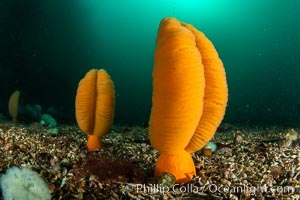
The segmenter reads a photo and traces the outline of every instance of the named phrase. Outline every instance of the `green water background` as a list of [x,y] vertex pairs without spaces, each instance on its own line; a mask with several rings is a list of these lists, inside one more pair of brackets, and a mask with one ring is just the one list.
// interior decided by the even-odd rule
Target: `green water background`
[[157,30],[160,20],[166,16],[173,16],[184,22],[192,24],[207,35],[217,49],[226,69],[229,91],[229,100],[224,122],[269,123],[281,123],[300,122],[300,52],[300,0],[150,0],[26,0],[0,1],[0,113],[7,115],[7,102],[10,94],[16,89],[21,90],[21,104],[40,104],[45,109],[53,105],[61,114],[59,119],[63,122],[75,122],[74,113],[74,102],[78,82],[90,68],[105,68],[110,74],[115,84],[116,92],[116,112],[115,121],[131,124],[142,124],[148,121],[151,107],[153,57]]

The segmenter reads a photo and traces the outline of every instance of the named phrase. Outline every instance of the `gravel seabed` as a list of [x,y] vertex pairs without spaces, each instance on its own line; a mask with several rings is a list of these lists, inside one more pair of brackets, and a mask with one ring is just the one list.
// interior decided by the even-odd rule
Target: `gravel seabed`
[[[38,173],[43,180],[47,183],[53,199],[189,199],[300,199],[300,141],[297,133],[300,129],[293,127],[271,126],[267,127],[257,126],[227,125],[217,131],[212,141],[217,145],[217,151],[210,155],[201,150],[192,155],[195,163],[197,173],[193,180],[188,183],[169,187],[158,185],[156,180],[152,175],[159,152],[151,147],[148,137],[148,129],[137,126],[114,125],[109,132],[102,138],[103,149],[91,152],[87,152],[85,144],[88,137],[76,126],[61,125],[57,127],[59,134],[52,134],[48,129],[34,125],[15,125],[5,121],[0,121],[0,176],[11,166],[27,167]],[[289,135],[296,132],[297,138],[290,140]]]

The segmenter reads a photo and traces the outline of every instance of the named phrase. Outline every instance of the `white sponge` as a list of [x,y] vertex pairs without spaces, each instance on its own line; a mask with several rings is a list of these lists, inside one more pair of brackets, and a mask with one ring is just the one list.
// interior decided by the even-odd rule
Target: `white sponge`
[[11,167],[13,168],[8,169],[5,174],[1,176],[0,181],[2,192],[5,200],[50,200],[51,196],[47,184],[39,176],[37,173],[25,167],[26,168]]

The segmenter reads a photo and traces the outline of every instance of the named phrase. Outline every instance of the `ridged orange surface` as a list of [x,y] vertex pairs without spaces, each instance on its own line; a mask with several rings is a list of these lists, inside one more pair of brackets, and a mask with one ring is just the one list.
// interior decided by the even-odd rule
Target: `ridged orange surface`
[[199,31],[194,27],[190,25],[182,24],[187,28],[192,31],[195,36],[196,40],[197,47],[201,53],[202,57],[202,62],[204,66],[205,84],[205,91],[203,107],[203,112],[200,120],[196,130],[189,144],[186,148],[188,152],[192,153],[199,150],[211,140],[217,128],[220,124],[224,116],[226,108],[228,97],[228,91],[225,70],[222,62],[214,46],[206,37],[203,33]]
[[[160,151],[160,155],[156,164],[154,175],[157,176],[164,172],[168,172],[172,174],[176,177],[177,182],[185,182],[190,180],[195,174],[195,167],[192,159],[190,153],[194,151],[194,147],[202,147],[204,141],[213,136],[216,128],[224,116],[227,99],[227,87],[225,73],[222,63],[212,45],[204,35],[191,26],[180,22],[174,18],[169,17],[163,19],[160,24],[157,37],[153,73],[153,88],[152,107],[149,125],[149,134],[151,143],[153,147]],[[205,132],[198,132],[198,130],[205,130]],[[208,116],[209,112],[214,116]]]
[[17,121],[18,110],[19,100],[20,92],[21,91],[17,90],[15,91],[14,91],[10,97],[8,106],[9,112],[12,118],[13,123],[16,123]]
[[203,98],[204,92],[204,70],[201,60],[201,56],[196,46],[195,38],[191,31],[181,25],[180,22],[173,18],[165,18],[161,23],[158,33],[156,44],[156,48],[154,61],[153,78],[153,91],[151,115],[149,124],[150,138],[153,147],[164,153],[176,153],[182,151],[188,144],[197,126],[202,113]]
[[100,137],[106,133],[109,129],[113,122],[114,114],[115,97],[114,96],[114,86],[112,81],[110,77],[107,72],[103,69],[98,70],[96,69],[91,69],[80,82],[77,91],[75,106],[76,108],[76,119],[79,126],[82,131],[92,136],[88,138],[87,146],[89,150],[93,150],[101,147]]

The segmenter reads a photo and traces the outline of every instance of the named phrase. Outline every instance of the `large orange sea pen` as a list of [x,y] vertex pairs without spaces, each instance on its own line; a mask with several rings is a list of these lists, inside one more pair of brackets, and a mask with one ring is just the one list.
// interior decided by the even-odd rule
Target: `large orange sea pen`
[[149,125],[149,130],[150,140],[153,147],[160,151],[160,155],[156,164],[154,175],[157,176],[164,172],[168,172],[172,174],[176,177],[177,182],[185,182],[190,180],[195,174],[195,167],[190,153],[198,150],[206,144],[214,134],[217,127],[223,118],[227,102],[227,86],[225,72],[221,61],[212,43],[200,32],[190,25],[180,22],[174,18],[169,17],[163,19],[160,24],[157,37],[153,73],[153,88],[152,107]]

